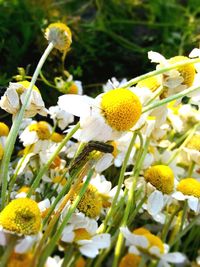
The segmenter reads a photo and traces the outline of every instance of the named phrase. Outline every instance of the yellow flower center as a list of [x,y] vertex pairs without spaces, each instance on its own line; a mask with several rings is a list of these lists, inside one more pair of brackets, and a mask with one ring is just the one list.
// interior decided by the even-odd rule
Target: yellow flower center
[[51,141],[56,142],[54,143],[58,143],[62,141],[64,137],[62,137],[64,136],[58,133],[54,132],[51,136]]
[[120,267],[137,267],[139,266],[141,261],[141,257],[137,255],[131,253],[127,253],[121,260],[119,266]]
[[56,169],[54,168],[60,167],[61,163],[61,158],[57,155],[53,161],[50,166],[51,169]]
[[[193,83],[195,75],[195,69],[194,64],[188,64],[178,67],[177,69],[180,73],[180,74],[183,78],[184,79],[183,84],[187,85],[189,88]],[[185,60],[187,60],[190,58],[183,56],[176,56],[171,58],[170,57],[169,62],[170,64],[174,64]]]
[[[85,193],[81,199],[77,207],[78,208],[80,212],[82,212],[87,216],[91,218],[95,218],[100,214],[102,207],[102,199],[98,191],[94,186],[90,185],[89,185]],[[83,185],[84,184],[80,184],[77,188],[77,190],[72,199],[72,201],[75,200],[76,197],[80,190]]]
[[75,265],[75,267],[85,267],[86,266],[86,262],[84,258],[81,256],[80,256],[76,262]]
[[60,176],[55,176],[52,180],[53,183],[58,183],[62,185],[63,187],[65,185],[67,181],[66,180],[64,177]]
[[[28,89],[30,85],[30,82],[28,81],[21,81],[16,83],[22,85],[22,87],[20,87],[17,89],[17,93],[21,95],[23,92],[24,94],[25,89]],[[38,88],[36,88],[38,87],[34,85],[33,87],[33,91],[34,90],[40,94],[40,92]]]
[[102,96],[101,106],[103,114],[105,118],[107,123],[114,129],[118,131],[126,131],[132,128],[136,123],[140,117],[141,116],[142,106],[140,101],[138,97],[128,89],[124,89],[120,88],[121,89],[117,89],[109,91]]
[[155,165],[157,166],[153,166],[146,170],[144,174],[144,178],[145,178],[147,182],[150,182],[154,187],[155,185],[156,189],[164,193],[164,194],[168,194],[172,193],[174,186],[174,175],[172,170],[168,166],[162,165]]
[[149,243],[148,249],[149,249],[154,246],[158,248],[159,248],[161,254],[162,253],[163,255],[164,251],[164,246],[162,240],[157,236],[156,236],[153,234],[148,230],[142,227],[141,228],[135,229],[133,232],[134,234],[144,236],[146,237]]
[[5,123],[1,122],[0,123],[0,136],[8,136],[9,132],[9,128],[8,127]]
[[35,123],[29,126],[29,131],[33,131],[37,132],[37,134],[39,138],[39,139],[44,140],[49,139],[51,136],[50,129],[48,123],[44,121],[39,121],[41,122]]
[[113,146],[113,150],[112,154],[114,157],[115,159],[118,153],[117,144],[115,141],[111,141],[111,142],[108,143]]
[[195,134],[190,140],[187,144],[186,147],[192,149],[199,151],[200,151],[200,134]]
[[1,144],[0,142],[0,160],[3,158],[4,150],[2,145]]
[[21,192],[28,193],[30,189],[30,187],[26,186],[22,186],[18,191],[18,193],[23,193]]
[[26,267],[30,266],[33,258],[33,255],[31,253],[21,254],[16,253],[12,253],[6,266],[9,267]]
[[181,180],[177,186],[177,190],[181,192],[185,195],[191,195],[195,197],[200,198],[200,182],[197,180],[193,178],[186,178],[182,180]]
[[41,216],[40,211],[36,202],[31,199],[27,198],[18,198],[20,199],[15,199],[8,204],[3,210],[0,214],[0,225],[5,229],[13,232],[18,234],[31,235],[37,234],[39,232],[41,224]]
[[160,84],[156,76],[154,76],[143,80],[139,82],[138,82],[137,86],[141,88],[144,87],[148,88],[153,92],[158,89],[158,88],[160,85]]
[[49,42],[53,42],[56,49],[61,50],[61,51],[69,49],[70,46],[72,42],[72,36],[71,31],[64,23],[56,22],[58,23],[53,23],[49,25],[45,32],[45,36],[46,38]]
[[78,94],[78,85],[77,87],[76,83],[72,82],[73,83],[69,86],[68,90],[68,94]]
[[74,230],[75,236],[74,240],[75,242],[81,240],[90,240],[92,236],[91,236],[85,228],[78,228],[80,229],[76,229]]

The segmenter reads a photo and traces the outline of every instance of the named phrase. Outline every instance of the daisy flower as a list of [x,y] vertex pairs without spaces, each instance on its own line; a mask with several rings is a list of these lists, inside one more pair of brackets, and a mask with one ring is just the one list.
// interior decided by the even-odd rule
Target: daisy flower
[[[1,98],[0,103],[0,107],[5,110],[9,113],[13,114],[14,117],[24,103],[26,91],[30,85],[30,82],[26,81],[22,81],[20,82],[14,83],[10,83],[9,86],[4,94]],[[29,103],[25,111],[25,117],[33,117],[37,114],[44,116],[48,115],[47,114],[47,109],[46,109],[39,90],[35,85],[31,94],[31,95]]]
[[149,256],[154,259],[158,259],[159,261],[158,265],[159,267],[164,266],[166,267],[171,266],[167,263],[177,263],[182,264],[186,261],[186,257],[181,253],[178,252],[168,253],[169,249],[168,245],[163,243],[161,239],[157,236],[151,233],[150,231],[143,227],[136,229],[131,233],[127,227],[121,227],[120,230],[122,233],[126,240],[126,245],[129,247],[128,252],[136,255],[140,255],[142,256],[144,254]]
[[68,125],[74,121],[74,116],[71,114],[63,110],[58,106],[51,106],[49,109],[50,118],[53,120],[54,124],[55,125],[56,125],[62,130],[64,130]]
[[59,97],[58,105],[67,112],[71,113],[76,116],[80,117],[81,130],[79,136],[81,141],[87,142],[91,140],[102,141],[115,140],[113,139],[120,137],[124,133],[130,130],[136,124],[139,119],[141,115],[142,107],[140,100],[137,95],[130,90],[126,89],[119,88],[117,89],[111,90],[98,96],[94,99],[86,96],[70,95],[66,95]]

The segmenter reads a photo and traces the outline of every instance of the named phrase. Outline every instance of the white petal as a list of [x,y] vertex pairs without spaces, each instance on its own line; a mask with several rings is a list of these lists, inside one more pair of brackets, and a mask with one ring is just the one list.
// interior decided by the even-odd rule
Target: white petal
[[95,258],[98,254],[99,252],[97,248],[92,245],[94,244],[90,244],[82,246],[79,248],[79,249],[82,254],[87,257],[91,258]]
[[160,53],[152,51],[149,51],[148,54],[148,58],[152,61],[150,62],[159,63],[166,63],[166,61],[165,57],[160,54]]
[[129,247],[128,252],[133,254],[140,255],[140,251],[136,248],[138,247],[136,247],[132,245],[132,246]]
[[109,153],[105,154],[100,158],[96,164],[95,169],[96,171],[100,173],[107,169],[108,167],[112,165],[113,155]]
[[190,52],[189,57],[191,58],[200,57],[200,49],[196,48],[195,48]]
[[69,225],[64,228],[61,240],[64,242],[68,242],[69,243],[73,241],[75,236],[74,232],[73,231],[73,226],[71,225]]
[[100,248],[98,249],[108,248],[110,245],[111,240],[110,239],[110,234],[101,234],[94,236],[92,239],[95,247]]
[[156,190],[148,197],[147,205],[147,209],[148,211],[152,216],[158,214],[162,209],[164,205],[163,200],[163,195],[160,191]]
[[162,260],[163,259],[168,262],[171,263],[183,263],[186,259],[185,255],[181,253],[177,252],[172,252],[174,253],[169,253],[162,256]]
[[30,250],[34,243],[35,243],[36,239],[36,237],[34,236],[26,236],[26,237],[19,241],[15,247],[15,252],[18,253],[25,253]]
[[195,196],[190,196],[188,199],[188,204],[191,210],[195,211],[196,213],[198,210],[199,202],[198,198],[194,197]]
[[0,230],[0,244],[1,246],[5,246],[7,242],[6,235],[3,230]]
[[181,201],[185,200],[186,198],[184,194],[181,193],[183,192],[178,191],[172,194],[173,199],[174,198]]
[[64,95],[59,97],[58,102],[58,106],[62,109],[74,115],[79,117],[84,116],[88,116],[91,112],[91,108],[95,100],[87,96],[76,95],[72,95],[68,94],[70,95]]

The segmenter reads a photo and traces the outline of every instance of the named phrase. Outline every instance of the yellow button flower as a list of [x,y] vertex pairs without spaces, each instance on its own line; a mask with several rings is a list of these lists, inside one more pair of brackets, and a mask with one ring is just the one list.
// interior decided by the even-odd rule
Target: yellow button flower
[[0,136],[8,136],[9,132],[9,128],[5,123],[1,122],[0,123]]
[[156,76],[152,76],[154,77],[147,78],[139,82],[138,81],[137,87],[141,87],[139,88],[145,87],[149,88],[152,92],[156,91],[160,85],[160,84]]
[[33,258],[33,254],[29,253],[23,254],[16,253],[12,253],[10,257],[8,262],[7,267],[26,267],[30,266]]
[[172,193],[174,186],[174,176],[173,172],[170,167],[163,165],[155,165],[146,170],[144,174],[144,178],[145,178],[147,182],[149,182],[158,190],[164,193],[164,194],[168,194]]
[[196,134],[193,136],[192,137],[188,143],[187,143],[186,147],[192,149],[199,151],[200,151],[200,135],[198,134]]
[[92,237],[85,228],[78,228],[80,229],[75,229],[74,232],[75,236],[74,241],[85,240],[90,240]]
[[193,178],[186,178],[182,180],[181,180],[177,186],[177,190],[181,192],[185,195],[190,195],[195,197],[200,198],[200,182],[197,180]]
[[29,131],[33,131],[37,132],[37,134],[39,138],[39,139],[44,140],[50,139],[51,135],[50,128],[48,123],[44,121],[40,121],[40,122],[32,124],[29,127]]
[[136,123],[140,117],[141,116],[142,106],[140,101],[138,97],[133,93],[130,90],[126,89],[118,88],[120,89],[111,90],[106,93],[102,96],[101,106],[103,115],[104,116],[107,123],[113,128],[118,131],[126,131],[132,128]]
[[49,25],[47,29],[45,31],[45,35],[46,39],[50,42],[53,42],[56,49],[61,50],[61,51],[69,49],[70,46],[72,42],[72,36],[70,28],[66,25],[63,23],[57,22]]
[[40,229],[41,225],[41,216],[40,211],[36,202],[31,199],[27,198],[18,198],[20,199],[15,199],[10,202],[3,210],[0,214],[0,224],[4,229],[8,230],[17,234],[29,235],[33,235],[38,233]]
[[64,136],[56,132],[54,132],[51,136],[51,141],[56,142],[54,143],[58,143],[62,141],[64,137]]
[[2,145],[1,144],[0,142],[0,160],[3,158],[4,150]]
[[[100,214],[102,207],[102,199],[96,188],[90,184],[87,189],[85,193],[81,199],[77,207],[78,208],[80,212],[82,212],[87,216],[91,218],[95,218],[100,215]],[[82,186],[82,184],[80,184],[77,189],[76,192],[71,200],[73,201],[76,197]]]
[[[188,64],[178,67],[177,69],[180,73],[180,74],[183,78],[184,79],[183,84],[187,85],[189,88],[193,83],[195,75],[195,69],[194,64]],[[174,64],[185,60],[187,60],[190,58],[183,56],[176,56],[171,58],[170,57],[169,62],[170,64]]]
[[120,267],[137,267],[139,266],[141,261],[141,257],[137,255],[131,253],[127,253],[121,260],[119,266]]

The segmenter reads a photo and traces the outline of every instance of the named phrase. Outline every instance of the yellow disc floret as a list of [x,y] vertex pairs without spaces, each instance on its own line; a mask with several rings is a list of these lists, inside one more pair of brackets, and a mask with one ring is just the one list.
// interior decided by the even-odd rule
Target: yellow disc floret
[[154,77],[147,78],[139,82],[138,81],[137,87],[141,87],[139,88],[145,87],[149,89],[153,92],[156,90],[157,90],[160,85],[160,84],[156,76],[152,76]]
[[79,89],[76,83],[74,82],[72,82],[69,87],[68,89],[68,93],[71,94],[78,94]]
[[32,124],[29,127],[29,131],[33,131],[37,132],[37,134],[39,138],[39,139],[43,140],[50,139],[51,135],[50,128],[48,123],[44,121],[40,121],[40,122]]
[[83,228],[78,228],[80,229],[76,229],[74,230],[75,236],[74,241],[85,240],[89,240],[93,237],[88,232],[87,230]]
[[0,224],[4,229],[8,230],[17,234],[29,235],[33,235],[38,233],[40,229],[41,225],[41,216],[40,211],[36,202],[31,199],[27,198],[18,198],[20,199],[15,199],[10,202],[3,210],[0,214]]
[[0,136],[8,136],[9,132],[9,128],[5,123],[1,122],[0,123]]
[[137,267],[139,266],[141,261],[141,257],[137,255],[131,253],[127,253],[121,260],[119,266],[120,267]]
[[[134,234],[139,235],[146,237],[147,241],[148,239],[149,244],[147,250],[148,250],[152,247],[157,247],[162,255],[164,252],[164,245],[161,239],[157,236],[151,233],[148,229],[141,227],[142,228],[135,229],[133,232]],[[145,250],[146,252],[146,249]]]
[[155,165],[146,170],[144,174],[144,177],[148,183],[149,181],[154,187],[155,185],[156,189],[164,193],[164,194],[168,194],[172,193],[174,186],[174,175],[172,170],[168,166],[162,165]]
[[[18,94],[22,94],[25,90],[26,89],[28,89],[30,85],[30,82],[25,80],[26,81],[21,81],[16,83],[22,85],[22,87],[19,87],[17,90]],[[40,94],[40,92],[38,88],[36,88],[38,87],[34,85],[33,87],[34,88],[32,89]]]
[[58,23],[53,23],[49,25],[47,29],[45,31],[45,36],[48,41],[53,43],[55,48],[62,51],[65,50],[69,49],[70,46],[72,42],[72,36],[71,31],[69,27],[63,23],[57,22]]
[[[89,185],[85,193],[81,199],[77,207],[78,208],[80,212],[82,212],[87,216],[91,218],[95,218],[100,215],[100,214],[102,207],[102,199],[98,191],[94,186],[90,185]],[[77,193],[75,193],[73,199],[72,197],[72,201],[76,198],[77,194],[80,190],[83,184],[80,184],[77,189]]]
[[187,144],[186,147],[192,149],[196,150],[200,152],[200,134],[195,134],[190,140]]
[[[194,64],[188,64],[178,67],[177,70],[178,70],[180,74],[183,78],[184,79],[183,84],[187,85],[189,88],[193,83],[195,75],[195,69]],[[169,62],[170,64],[174,64],[185,60],[187,60],[190,58],[183,56],[176,56],[171,58],[170,57]]]
[[177,190],[181,192],[185,195],[190,195],[195,197],[200,198],[200,182],[197,180],[193,178],[186,178],[182,180],[181,180],[177,186]]
[[51,141],[56,142],[54,143],[58,143],[62,141],[64,137],[64,136],[56,132],[55,132],[53,133],[52,133],[51,137]]
[[2,145],[1,144],[0,142],[0,160],[3,158],[4,150]]
[[86,265],[86,261],[81,255],[76,262],[75,265],[75,267],[85,267]]
[[129,90],[127,89],[118,88],[120,89],[111,90],[106,93],[102,96],[101,106],[103,114],[107,123],[114,129],[118,131],[126,131],[132,128],[136,123],[140,117],[141,116],[142,106],[140,101],[138,97],[133,93]]
[[33,254],[29,253],[23,254],[16,253],[12,253],[10,257],[6,266],[9,267],[26,267],[30,266],[33,259]]

